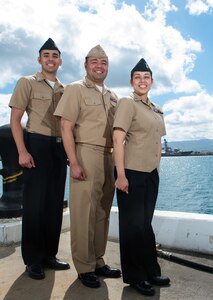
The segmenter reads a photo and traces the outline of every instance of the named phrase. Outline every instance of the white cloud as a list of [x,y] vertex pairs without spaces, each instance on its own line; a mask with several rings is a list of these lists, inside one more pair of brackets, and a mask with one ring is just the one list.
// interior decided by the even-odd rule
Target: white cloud
[[[0,126],[2,126],[10,123],[10,117],[11,109],[8,105],[11,97],[11,94],[0,94]],[[27,117],[25,112],[24,116],[23,114],[22,123],[23,125],[26,124]]]
[[[39,48],[47,38],[52,37],[56,42],[62,52],[63,64],[57,75],[65,83],[81,78],[85,73],[83,65],[85,56],[91,47],[97,44],[101,44],[109,55],[110,62],[109,73],[106,84],[114,89],[119,97],[127,95],[132,90],[129,83],[130,71],[141,57],[145,58],[152,69],[155,81],[152,91],[152,95],[162,95],[168,93],[196,94],[194,96],[182,97],[164,105],[165,117],[169,140],[193,139],[202,137],[213,138],[212,129],[213,102],[211,96],[202,91],[199,82],[189,77],[193,70],[197,59],[196,54],[203,51],[200,42],[191,37],[186,38],[176,29],[166,23],[167,13],[171,12],[176,13],[177,9],[170,0],[161,1],[157,0],[144,1],[144,10],[140,13],[135,6],[126,4],[125,1],[107,0],[53,0],[30,2],[26,0],[0,0],[0,39],[1,61],[0,67],[1,77],[0,90],[14,85],[17,79],[21,76],[35,73],[39,67],[36,60]],[[10,110],[8,106],[10,95],[0,95],[0,126],[9,122]],[[200,1],[208,7],[208,13],[213,5],[212,1]],[[193,2],[200,4],[196,1],[188,2],[188,8],[191,12]]]
[[186,7],[191,15],[199,15],[205,13],[212,13],[213,11],[213,0],[188,0],[187,3]]
[[165,121],[167,129],[167,133],[168,139],[172,141],[177,140],[188,140],[204,138],[213,139],[213,133],[212,129],[213,119],[213,96],[210,95],[203,91],[193,96],[182,97],[173,100],[163,106],[163,110],[165,114]]
[[[171,92],[196,92],[200,90],[200,84],[188,76],[193,69],[196,59],[196,54],[202,50],[200,43],[191,38],[185,39],[178,30],[166,24],[165,20],[167,12],[178,10],[169,0],[165,1],[153,0],[145,7],[142,15],[134,5],[128,5],[124,2],[118,6],[117,1],[91,0],[71,1],[58,0],[29,2],[28,0],[12,0],[4,1],[0,0],[0,28],[2,28],[0,35],[0,47],[4,60],[0,67],[1,74],[5,80],[1,84],[1,88],[22,75],[34,73],[38,67],[36,60],[38,50],[44,41],[50,36],[55,40],[62,51],[63,64],[62,70],[59,74],[62,81],[66,83],[80,78],[84,73],[83,62],[85,56],[90,48],[99,43],[104,47],[110,57],[110,70],[107,82],[108,86],[124,88],[128,83],[130,70],[142,56],[148,61],[159,84],[155,86],[157,94]],[[13,74],[9,73],[12,67]]]
[[165,21],[166,13],[170,12],[171,11],[176,11],[178,10],[176,6],[171,3],[171,0],[163,0],[165,1],[159,0],[150,0],[146,5],[144,15],[150,19],[150,20],[155,19],[162,21],[160,22]]
[[8,105],[10,97],[11,97],[11,94],[0,94],[0,113],[1,111],[0,118],[0,126],[7,124],[9,124],[10,120],[10,109]]

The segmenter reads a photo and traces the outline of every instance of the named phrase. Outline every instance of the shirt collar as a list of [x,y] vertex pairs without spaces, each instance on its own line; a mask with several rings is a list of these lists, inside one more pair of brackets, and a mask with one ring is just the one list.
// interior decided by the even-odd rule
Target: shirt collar
[[150,107],[153,107],[154,105],[149,99],[148,97],[146,102],[144,99],[143,101],[142,96],[140,96],[134,92],[132,93],[131,94],[131,98],[133,98],[133,100],[137,102],[141,101],[146,105]]
[[[40,72],[37,72],[35,75],[36,80],[39,82],[46,80],[45,79],[44,75]],[[64,86],[58,79],[59,78],[56,78],[56,82],[57,86],[65,87]]]
[[[85,76],[83,80],[84,84],[89,88],[94,88],[100,92],[97,88],[94,82],[91,80],[86,76]],[[110,92],[110,91],[104,84],[103,94],[108,93],[106,92]]]

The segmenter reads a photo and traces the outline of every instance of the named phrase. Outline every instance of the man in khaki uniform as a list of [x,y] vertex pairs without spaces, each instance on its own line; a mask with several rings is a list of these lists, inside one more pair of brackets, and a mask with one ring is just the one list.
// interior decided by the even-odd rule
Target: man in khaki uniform
[[112,154],[112,129],[113,119],[117,98],[104,84],[104,80],[108,72],[108,58],[105,52],[99,44],[90,50],[85,61],[86,77],[82,80],[68,85],[55,112],[56,115],[61,117],[63,143],[70,163],[71,177],[71,202],[70,206],[71,216],[71,245],[73,261],[79,277],[83,284],[89,287],[99,287],[100,283],[98,275],[109,277],[121,277],[120,270],[111,268],[104,263],[103,256],[105,252],[107,239],[109,222],[109,216],[114,194],[114,177],[113,172],[114,166]]
[[[60,55],[60,51],[52,39],[49,38],[39,50],[39,54],[38,61],[42,69],[41,71],[32,76],[22,77],[17,84],[9,104],[11,108],[11,127],[13,135],[19,155],[19,164],[23,167],[25,183],[23,197],[22,238],[22,254],[26,269],[30,277],[34,279],[42,279],[46,276],[42,267],[46,267],[57,270],[64,270],[70,268],[69,264],[61,261],[56,258],[59,241],[62,219],[64,192],[66,176],[66,155],[63,147],[59,120],[54,117],[53,113],[64,91],[64,87],[56,77],[57,71],[62,62]],[[25,110],[28,116],[26,128],[26,140],[24,141],[21,121]]]

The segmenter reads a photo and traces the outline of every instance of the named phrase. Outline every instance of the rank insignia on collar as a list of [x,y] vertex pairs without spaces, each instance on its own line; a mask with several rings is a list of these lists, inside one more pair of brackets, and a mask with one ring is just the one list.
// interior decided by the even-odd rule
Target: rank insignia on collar
[[117,103],[117,99],[115,98],[110,97],[110,101],[115,102],[113,103]]
[[154,109],[153,107],[153,111],[157,113],[163,114],[163,111],[160,110],[155,107]]

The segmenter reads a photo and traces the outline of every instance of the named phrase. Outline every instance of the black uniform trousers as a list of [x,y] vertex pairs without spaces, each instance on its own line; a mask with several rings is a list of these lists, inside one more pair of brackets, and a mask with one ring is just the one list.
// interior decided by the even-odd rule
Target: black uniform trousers
[[156,203],[159,183],[159,176],[156,169],[150,173],[124,169],[129,183],[129,193],[127,194],[117,189],[117,197],[119,212],[119,228],[120,248],[121,264],[123,277],[123,281],[128,284],[140,282],[161,274],[160,266],[157,261],[157,257],[155,236],[151,224]]
[[24,168],[24,180],[23,203],[22,230],[22,242],[21,246],[23,259],[25,264],[29,265],[37,263],[42,264],[42,262],[48,259],[54,258],[57,254],[62,222],[64,194],[67,167],[66,160],[66,156],[61,139],[32,133],[28,133],[26,137],[26,146],[29,152],[32,156],[35,162],[35,168]]

